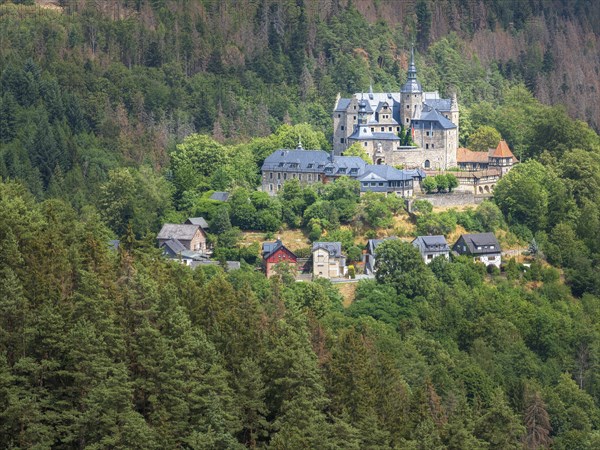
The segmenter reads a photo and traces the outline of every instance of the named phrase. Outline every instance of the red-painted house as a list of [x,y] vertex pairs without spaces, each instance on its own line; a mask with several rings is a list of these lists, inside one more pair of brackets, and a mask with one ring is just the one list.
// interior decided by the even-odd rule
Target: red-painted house
[[283,245],[283,243],[279,239],[272,243],[270,242],[263,243],[262,250],[263,263],[267,277],[270,277],[273,273],[273,267],[277,264],[282,263],[297,264],[297,257],[293,252]]

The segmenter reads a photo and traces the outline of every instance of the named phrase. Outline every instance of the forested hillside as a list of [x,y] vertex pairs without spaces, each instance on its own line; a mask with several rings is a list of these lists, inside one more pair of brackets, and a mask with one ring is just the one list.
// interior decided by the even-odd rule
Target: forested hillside
[[[599,91],[598,6],[592,1],[380,1],[286,0],[242,1],[108,0],[0,1],[0,448],[386,449],[600,449],[600,184]],[[366,89],[395,90],[406,77],[407,56],[414,41],[419,75],[425,89],[459,93],[461,143],[473,148],[504,137],[521,162],[497,184],[493,199],[470,209],[434,211],[427,202],[418,203],[410,218],[399,198],[372,194],[359,196],[359,182],[344,177],[326,185],[303,186],[290,179],[276,197],[257,191],[260,164],[274,149],[295,147],[300,136],[305,149],[330,149],[332,107],[336,96]],[[400,240],[383,245],[386,259],[375,280],[361,281],[346,308],[337,287],[325,281],[298,283],[285,271],[268,280],[260,271],[259,244],[241,245],[242,233],[250,231],[265,241],[292,229],[310,240],[340,241],[350,261],[359,261],[365,238],[393,233],[407,240],[418,234],[495,231],[503,244],[529,248],[530,267],[506,258],[501,273],[462,258],[425,265],[416,249]],[[161,224],[199,216],[207,218],[217,260],[241,260],[241,269],[228,272],[217,265],[194,270],[163,258],[154,241]],[[227,204],[209,198],[214,189],[231,192]],[[116,237],[122,242],[116,251],[107,244]]]

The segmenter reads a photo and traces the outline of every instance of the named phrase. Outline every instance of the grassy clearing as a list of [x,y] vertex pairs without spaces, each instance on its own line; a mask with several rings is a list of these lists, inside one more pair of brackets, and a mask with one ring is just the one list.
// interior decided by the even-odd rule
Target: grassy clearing
[[349,307],[352,303],[355,297],[355,292],[359,283],[341,283],[336,285],[338,288],[344,299],[343,301],[343,305],[345,308]]

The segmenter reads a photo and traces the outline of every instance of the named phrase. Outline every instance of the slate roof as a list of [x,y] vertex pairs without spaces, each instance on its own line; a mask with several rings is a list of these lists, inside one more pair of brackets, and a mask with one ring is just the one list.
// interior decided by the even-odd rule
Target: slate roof
[[288,251],[293,255],[296,256],[293,252],[283,245],[282,241],[278,239],[274,242],[267,242],[263,243],[262,248],[262,253],[263,259],[268,259],[270,256],[281,248],[285,248]]
[[391,166],[381,164],[383,165],[367,165],[365,169],[364,175],[358,177],[358,181],[377,181],[382,180],[389,181],[410,180],[413,178],[412,174],[409,174],[402,170],[399,170]]
[[157,237],[157,239],[168,239],[189,240],[193,239],[194,236],[199,228],[199,225],[185,224],[164,224],[162,228]]
[[349,98],[340,98],[338,102],[334,111],[346,111],[351,102],[351,99]]
[[431,236],[419,236],[411,242],[412,244],[422,250],[428,252],[449,252],[450,250],[448,243],[443,235],[435,235]]
[[449,129],[456,128],[456,125],[451,122],[451,121],[434,109],[421,115],[420,119],[412,119],[415,120],[425,122],[435,122],[439,124],[443,129]]
[[296,149],[292,150],[284,149],[273,151],[265,160],[261,169],[263,171],[288,171],[312,173],[318,173],[322,172],[324,167],[329,161],[330,156],[327,152],[320,150],[312,150]]
[[[500,245],[494,233],[488,232],[487,233],[465,234],[461,235],[453,248],[459,253],[464,253],[458,244],[462,238],[468,249],[468,254],[478,254],[501,253]],[[489,248],[494,245],[493,249]]]
[[169,250],[174,255],[176,255],[186,251],[186,247],[177,239],[170,239],[162,244],[160,248],[165,248]]
[[434,109],[441,111],[450,111],[451,109],[451,99],[443,99],[437,98],[439,99],[424,99],[424,103]]
[[414,178],[418,178],[422,179],[426,177],[427,176],[425,172],[421,169],[404,169],[403,172],[408,175],[409,175]]
[[208,229],[209,225],[206,220],[202,217],[197,217],[193,218],[188,218],[185,223],[188,224],[197,225],[204,229]]
[[378,239],[369,239],[366,246],[368,253],[373,255],[374,254],[377,247],[383,242],[387,240],[395,240],[399,239],[395,236],[391,236],[391,237],[382,238]]
[[227,202],[229,197],[229,193],[228,192],[216,191],[210,197],[211,200],[215,200],[225,202]]
[[343,257],[341,247],[341,242],[314,242],[312,246],[312,253],[319,249],[323,249],[327,251],[330,255],[335,258],[339,258]]

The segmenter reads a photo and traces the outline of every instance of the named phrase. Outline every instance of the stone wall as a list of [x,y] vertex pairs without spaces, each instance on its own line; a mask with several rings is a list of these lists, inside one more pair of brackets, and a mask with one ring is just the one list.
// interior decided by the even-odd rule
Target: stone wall
[[[427,200],[435,207],[448,207],[470,205],[477,205],[486,199],[491,198],[491,196],[479,195],[474,195],[473,193],[459,192],[452,192],[454,193],[436,194],[432,194],[428,195],[424,194],[420,194],[415,196],[414,200]],[[408,205],[410,213],[412,201]]]

